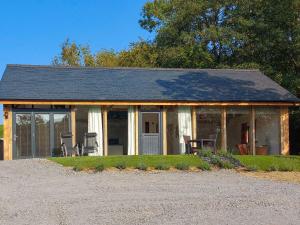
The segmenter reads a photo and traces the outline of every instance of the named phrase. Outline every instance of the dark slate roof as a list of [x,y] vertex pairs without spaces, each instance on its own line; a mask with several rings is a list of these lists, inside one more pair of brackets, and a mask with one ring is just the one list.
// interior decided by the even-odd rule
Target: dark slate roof
[[101,101],[105,100],[134,101],[199,101],[222,101],[226,102],[235,101],[253,101],[298,102],[299,100],[285,89],[257,70],[206,69],[154,69],[132,68],[90,68],[46,66],[18,65],[7,65],[0,86],[0,100],[81,100],[79,101],[97,100]]

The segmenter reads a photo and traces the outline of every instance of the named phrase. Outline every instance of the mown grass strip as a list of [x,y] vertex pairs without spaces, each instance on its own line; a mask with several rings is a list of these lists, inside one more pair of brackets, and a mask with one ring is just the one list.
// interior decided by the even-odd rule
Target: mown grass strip
[[162,165],[167,165],[174,168],[180,163],[186,165],[189,167],[194,167],[201,168],[205,162],[197,156],[193,155],[170,155],[166,156],[156,155],[145,155],[141,156],[116,156],[96,157],[92,156],[92,157],[87,156],[81,157],[57,157],[49,158],[49,160],[53,161],[62,165],[66,167],[75,167],[79,170],[91,169],[95,169],[98,165],[102,165],[106,168],[119,168],[121,164],[126,166],[126,168],[138,168],[141,164],[149,167],[156,168]]
[[235,155],[234,157],[239,160],[242,164],[244,166],[247,168],[252,169],[250,168],[255,168],[255,170],[268,171],[300,171],[300,156],[249,156]]

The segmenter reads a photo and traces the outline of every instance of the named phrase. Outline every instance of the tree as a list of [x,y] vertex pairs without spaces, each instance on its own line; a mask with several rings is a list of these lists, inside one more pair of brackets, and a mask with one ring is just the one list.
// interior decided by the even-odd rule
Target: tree
[[117,52],[110,50],[102,50],[93,55],[88,46],[82,46],[68,40],[63,43],[60,55],[54,59],[53,63],[58,64],[76,66],[91,66],[114,67],[118,66],[135,67],[170,67],[193,68],[259,68],[267,75],[294,93],[300,95],[300,4],[300,0],[213,0],[156,0],[145,3],[142,11],[141,18],[139,22],[142,28],[155,33],[154,40],[141,40],[130,45],[128,49]]
[[131,44],[129,50],[124,50],[119,53],[119,60],[120,66],[127,67],[157,67],[158,65],[156,64],[158,55],[155,47],[152,43],[141,40],[140,42],[134,43]]
[[69,39],[65,39],[67,40],[62,44],[61,51],[60,55],[55,57],[52,64],[61,65],[76,66],[80,66],[81,62],[81,52],[80,48],[75,44],[77,43],[70,43]]
[[116,54],[114,50],[103,50],[99,52],[98,52],[95,57],[96,66],[103,67],[115,67],[119,66],[119,58],[117,52]]
[[300,49],[300,0],[217,0],[213,1],[203,0],[154,0],[145,4],[142,11],[142,17],[139,22],[142,27],[150,32],[156,32],[153,44],[157,46],[158,56],[158,61],[156,65],[167,67],[193,67],[200,68],[204,67],[215,68],[259,68],[267,75],[294,93],[299,93]]
[[[188,50],[194,54],[186,54],[186,57],[194,56],[199,56],[194,58],[192,57],[193,63],[188,63],[188,65],[199,66],[207,66],[211,67],[220,64],[228,62],[228,56],[232,55],[234,51],[239,45],[239,34],[232,28],[234,20],[233,15],[235,8],[233,1],[223,0],[212,1],[194,0],[154,0],[156,1],[146,3],[143,9],[142,16],[140,23],[142,27],[150,32],[156,31],[155,42],[159,48],[174,48],[182,47]],[[213,61],[215,65],[198,63],[201,61]],[[205,54],[209,52],[210,56]]]

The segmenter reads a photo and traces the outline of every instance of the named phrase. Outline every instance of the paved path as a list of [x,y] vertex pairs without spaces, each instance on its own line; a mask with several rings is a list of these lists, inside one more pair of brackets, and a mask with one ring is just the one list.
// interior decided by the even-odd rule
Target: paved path
[[89,174],[84,172],[76,173],[69,169],[64,168],[46,160],[19,160],[17,161],[0,161],[0,224],[100,224],[232,224],[244,225],[251,224],[281,225],[286,224],[300,224],[300,185],[263,180],[243,176],[231,171],[205,172],[107,172]]

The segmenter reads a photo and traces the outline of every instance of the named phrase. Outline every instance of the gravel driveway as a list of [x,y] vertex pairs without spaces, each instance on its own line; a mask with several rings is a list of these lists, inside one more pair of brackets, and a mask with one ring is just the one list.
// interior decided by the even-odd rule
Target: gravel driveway
[[93,174],[82,172],[77,173],[48,161],[34,160],[0,161],[0,224],[115,224],[234,224],[269,224],[300,224],[300,185],[263,180],[243,176],[231,171],[222,170],[217,172],[116,172],[109,171]]

